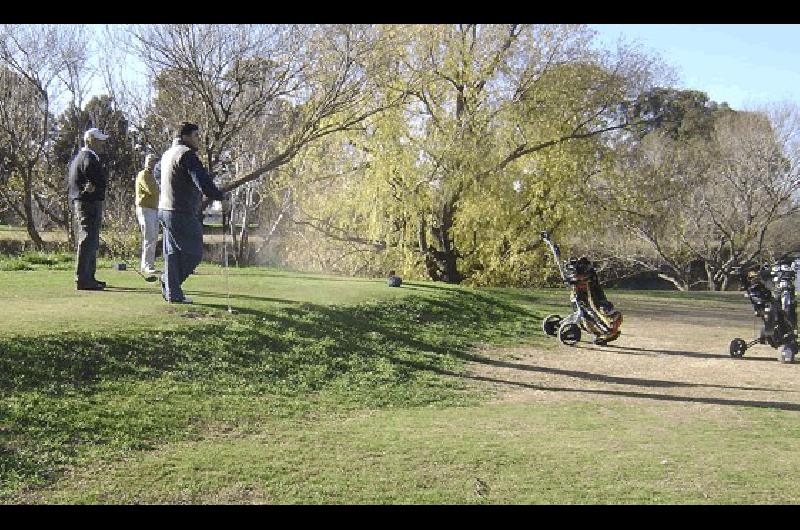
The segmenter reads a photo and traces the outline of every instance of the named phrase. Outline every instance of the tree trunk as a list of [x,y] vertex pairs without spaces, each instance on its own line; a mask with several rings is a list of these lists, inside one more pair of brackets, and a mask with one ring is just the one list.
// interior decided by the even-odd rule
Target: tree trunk
[[[249,199],[245,204],[243,211],[242,225],[240,230],[239,239],[239,245],[237,262],[247,266],[248,260],[249,255],[248,250],[248,244],[249,234],[248,227]],[[249,189],[248,194],[249,196]]]
[[44,242],[37,230],[33,214],[33,201],[32,178],[29,172],[24,178],[24,188],[23,207],[25,215],[26,229],[36,250],[42,250],[44,247]]
[[[239,265],[239,259],[238,244],[236,236],[234,220],[233,212],[232,208],[228,215],[228,230],[230,234],[232,242],[232,248],[235,265],[237,268]],[[226,234],[223,234],[223,243],[226,236]],[[224,226],[223,229],[224,232]]]
[[76,244],[75,237],[75,233],[73,225],[74,224],[70,201],[67,198],[64,202],[65,206],[63,211],[64,217],[64,227],[66,231],[67,235],[68,244],[70,249],[74,249]]
[[712,267],[706,262],[705,267],[707,278],[707,287],[708,291],[714,292],[723,290],[722,286],[727,283],[727,275],[723,275],[722,279],[720,281],[719,274],[720,271],[714,271]]
[[425,266],[429,277],[434,281],[440,281],[453,284],[459,284],[465,277],[458,271],[457,258],[458,254],[451,244],[449,231],[452,226],[453,218],[453,213],[451,205],[445,205],[441,210],[437,226],[431,227],[430,231],[438,244],[439,249],[427,243],[427,227],[424,219],[420,219],[418,236],[421,250],[425,258]]

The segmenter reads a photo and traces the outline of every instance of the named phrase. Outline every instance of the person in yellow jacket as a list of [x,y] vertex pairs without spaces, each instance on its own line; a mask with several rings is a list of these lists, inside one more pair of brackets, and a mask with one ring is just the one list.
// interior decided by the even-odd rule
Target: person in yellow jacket
[[159,229],[158,212],[159,188],[154,175],[154,168],[158,160],[155,154],[147,154],[145,161],[145,168],[137,174],[135,185],[135,202],[137,219],[141,229],[143,242],[140,269],[143,273],[150,274],[156,273],[155,264],[155,255],[158,238]]

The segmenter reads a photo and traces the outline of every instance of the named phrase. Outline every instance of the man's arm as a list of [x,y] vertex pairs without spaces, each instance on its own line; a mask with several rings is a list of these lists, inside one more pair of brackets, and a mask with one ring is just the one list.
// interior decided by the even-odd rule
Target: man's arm
[[216,187],[211,176],[205,169],[196,154],[190,150],[181,158],[180,164],[184,166],[197,187],[208,197],[213,200],[223,201],[226,200],[225,194]]

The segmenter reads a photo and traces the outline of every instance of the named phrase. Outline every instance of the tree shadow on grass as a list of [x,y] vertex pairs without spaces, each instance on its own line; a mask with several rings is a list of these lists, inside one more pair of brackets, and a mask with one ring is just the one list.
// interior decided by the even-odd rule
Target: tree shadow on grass
[[800,404],[780,401],[763,401],[706,397],[680,396],[665,394],[612,390],[575,388],[554,386],[545,386],[522,382],[509,381],[491,377],[452,372],[441,372],[446,375],[497,384],[513,386],[535,390],[560,393],[569,393],[599,395],[647,399],[658,401],[706,404],[727,406],[764,408],[791,411],[795,412],[800,411]]
[[713,388],[752,391],[783,392],[797,392],[793,390],[786,390],[774,388],[758,387],[751,387],[711,384],[656,379],[636,378],[620,376],[613,376],[583,371],[562,369],[543,366],[537,366],[492,359],[475,355],[466,355],[465,359],[482,364],[531,372],[561,375],[585,380],[612,384],[662,388]]
[[[798,411],[798,405],[776,402],[698,398],[609,390],[591,390],[541,386],[470,375],[459,371],[463,361],[476,361],[472,347],[490,336],[520,338],[520,329],[538,328],[540,315],[520,306],[483,293],[451,289],[447,298],[408,298],[349,306],[331,306],[244,295],[240,298],[290,303],[264,309],[236,307],[240,314],[212,321],[209,325],[153,332],[105,333],[0,339],[0,397],[20,395],[31,390],[45,395],[32,410],[0,426],[4,434],[31,446],[24,451],[0,447],[0,467],[21,476],[36,474],[55,463],[65,463],[65,445],[75,452],[82,442],[63,443],[64,435],[59,429],[76,429],[69,416],[64,416],[60,427],[51,427],[44,412],[62,411],[55,404],[72,398],[76,391],[85,397],[98,391],[99,384],[113,385],[121,380],[148,381],[169,374],[171,382],[203,383],[200,399],[213,400],[218,393],[250,395],[279,394],[310,396],[342,381],[347,389],[353,381],[363,390],[352,396],[361,406],[378,407],[396,387],[400,402],[413,407],[415,398],[426,404],[424,392],[408,392],[408,386],[432,374],[560,392],[579,392],[663,400],[780,408]],[[667,387],[691,386],[682,382],[610,377],[581,371],[560,370],[562,375],[606,383]],[[155,442],[167,431],[145,426],[129,427],[124,415],[104,427],[103,437],[140,428],[128,435]],[[196,304],[214,318],[227,309],[226,303]],[[554,369],[529,368],[533,371],[552,373]],[[181,429],[179,421],[171,429]]]
[[[446,385],[435,391],[426,382],[420,391],[409,392],[419,378],[428,379],[437,369],[456,368],[460,362],[456,354],[467,350],[483,329],[492,329],[530,314],[516,307],[468,293],[456,293],[457,302],[446,303],[411,297],[400,300],[348,306],[332,306],[298,303],[260,309],[236,307],[240,314],[221,318],[227,304],[195,304],[185,308],[211,321],[208,325],[157,331],[66,334],[0,338],[0,420],[7,406],[9,421],[0,421],[3,439],[0,449],[0,470],[25,477],[49,477],[50,470],[70,461],[82,445],[117,438],[156,441],[167,432],[159,420],[143,425],[118,414],[108,417],[99,403],[84,408],[98,392],[113,392],[137,381],[153,381],[167,374],[169,386],[202,384],[203,392],[197,399],[209,401],[239,392],[244,396],[272,394],[310,398],[323,389],[356,386],[363,390],[347,397],[363,406],[379,407],[393,391],[395,400],[412,407],[457,391]],[[12,409],[14,400],[26,401],[26,394],[35,396],[36,407]],[[142,395],[119,393],[121,397],[136,403]],[[173,431],[191,418],[171,419]],[[92,417],[103,416],[102,426],[96,426]],[[83,442],[87,433],[101,441]],[[149,414],[144,408],[136,414]]]
[[576,345],[576,347],[589,350],[594,350],[614,353],[638,355],[651,355],[655,356],[659,355],[676,356],[704,359],[729,359],[733,362],[750,361],[762,361],[775,362],[775,359],[760,357],[745,357],[734,359],[725,354],[718,354],[690,351],[640,348],[641,347],[622,346],[609,344],[602,347],[598,346],[590,346]]

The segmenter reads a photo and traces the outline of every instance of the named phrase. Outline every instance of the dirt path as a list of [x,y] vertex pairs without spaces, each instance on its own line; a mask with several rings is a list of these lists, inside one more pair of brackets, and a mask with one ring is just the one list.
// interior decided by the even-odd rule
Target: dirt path
[[690,302],[640,299],[623,301],[617,305],[624,313],[623,336],[609,346],[594,346],[585,334],[577,347],[562,346],[554,338],[551,347],[487,349],[476,352],[487,360],[470,363],[469,377],[494,383],[500,401],[541,402],[557,400],[610,400],[634,403],[670,403],[683,407],[765,407],[800,412],[800,364],[786,365],[777,362],[777,351],[767,346],[758,345],[747,351],[745,358],[733,359],[727,354],[729,342],[736,336],[751,340],[755,335],[752,313],[746,300],[696,303]]

